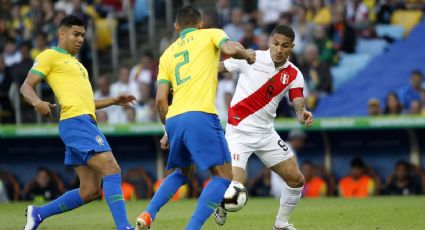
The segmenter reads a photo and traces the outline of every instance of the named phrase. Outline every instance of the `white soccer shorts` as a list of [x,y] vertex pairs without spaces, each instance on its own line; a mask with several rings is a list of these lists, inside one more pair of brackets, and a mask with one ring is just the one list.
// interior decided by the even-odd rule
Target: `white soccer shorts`
[[226,139],[228,143],[232,159],[232,166],[234,166],[246,169],[247,162],[252,153],[255,153],[263,163],[263,164],[269,168],[294,156],[293,152],[289,145],[285,143],[275,131],[264,133],[250,133],[237,130],[230,125],[228,125],[226,129]]

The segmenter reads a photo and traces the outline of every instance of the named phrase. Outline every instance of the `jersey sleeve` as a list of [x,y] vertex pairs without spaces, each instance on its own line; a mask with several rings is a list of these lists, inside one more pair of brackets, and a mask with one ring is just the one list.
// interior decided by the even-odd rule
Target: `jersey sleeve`
[[246,61],[241,59],[236,59],[230,58],[225,60],[224,59],[223,63],[227,71],[233,73],[237,72],[241,72],[242,69],[244,64],[246,63]]
[[302,74],[299,70],[295,79],[293,82],[290,86],[289,91],[289,98],[291,102],[294,98],[300,97],[304,97],[303,91],[304,87],[304,79]]
[[160,60],[158,69],[157,84],[169,84],[170,86],[172,85],[171,80],[171,78],[168,71],[167,70],[166,66],[168,66],[167,61],[165,54],[160,58]]
[[40,76],[41,78],[45,78],[50,72],[52,68],[52,64],[51,60],[53,60],[47,56],[49,56],[46,52],[42,52],[37,56],[31,69],[30,68],[30,72]]
[[295,79],[292,84],[291,83],[290,89],[297,88],[304,88],[304,79],[302,74],[299,70]]
[[229,40],[230,40],[227,35],[223,30],[219,29],[208,29],[211,31],[209,31],[211,35],[211,40],[214,45],[219,49],[220,49],[221,45],[225,42]]

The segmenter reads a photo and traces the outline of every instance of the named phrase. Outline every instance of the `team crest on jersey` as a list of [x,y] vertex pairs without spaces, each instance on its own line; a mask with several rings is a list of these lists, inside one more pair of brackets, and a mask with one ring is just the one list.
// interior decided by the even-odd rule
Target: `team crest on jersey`
[[103,146],[104,144],[103,138],[99,135],[98,134],[95,138],[97,143],[98,143],[99,146]]
[[280,80],[283,84],[287,84],[289,80],[289,75],[285,72],[280,75]]

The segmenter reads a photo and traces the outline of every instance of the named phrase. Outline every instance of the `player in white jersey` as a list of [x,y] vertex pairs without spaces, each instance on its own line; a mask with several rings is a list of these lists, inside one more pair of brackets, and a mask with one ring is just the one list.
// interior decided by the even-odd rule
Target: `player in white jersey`
[[[274,129],[274,120],[279,102],[287,95],[292,102],[299,122],[307,127],[311,127],[313,120],[313,114],[306,110],[303,94],[304,80],[302,75],[298,68],[290,62],[288,58],[294,46],[294,32],[289,26],[278,25],[271,34],[269,42],[269,51],[256,51],[256,62],[250,66],[245,60],[228,59],[220,63],[219,72],[239,72],[239,80],[228,113],[228,122],[226,130],[226,137],[232,157],[233,180],[237,181],[243,184],[245,180],[247,162],[252,153],[256,154],[264,164],[276,173],[286,182],[280,200],[280,208],[274,226],[274,230],[295,230],[294,226],[288,223],[289,216],[299,202],[305,179],[299,169],[296,159],[292,150],[280,137]],[[220,206],[215,212],[216,223],[223,226],[227,217],[227,212]]]

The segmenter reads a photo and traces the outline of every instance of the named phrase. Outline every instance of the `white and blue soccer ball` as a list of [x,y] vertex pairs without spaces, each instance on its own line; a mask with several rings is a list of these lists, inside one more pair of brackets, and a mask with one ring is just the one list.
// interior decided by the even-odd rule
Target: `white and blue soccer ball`
[[222,207],[227,211],[231,212],[235,212],[241,209],[246,205],[248,197],[246,187],[245,189],[244,185],[236,181],[232,181],[225,193],[224,196],[222,203]]

